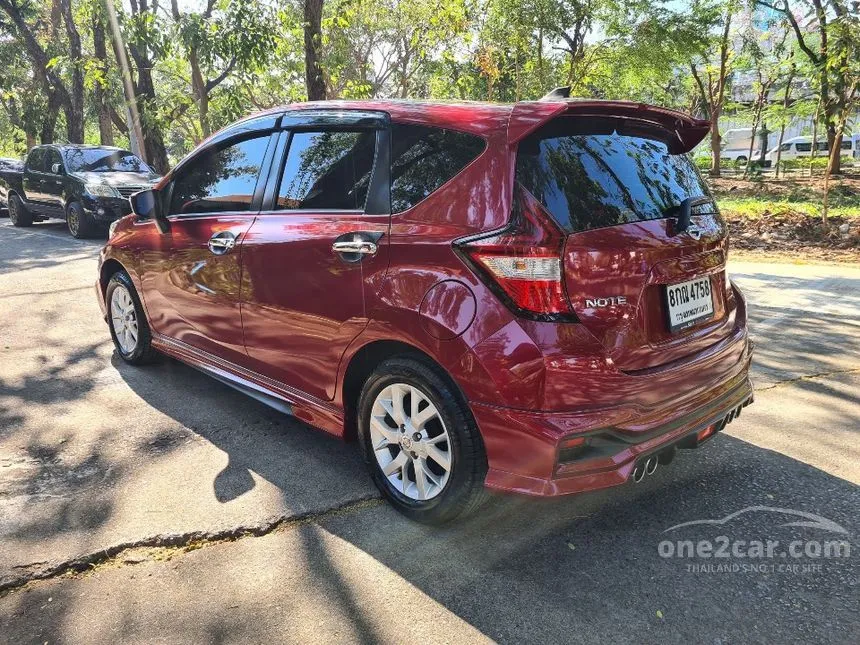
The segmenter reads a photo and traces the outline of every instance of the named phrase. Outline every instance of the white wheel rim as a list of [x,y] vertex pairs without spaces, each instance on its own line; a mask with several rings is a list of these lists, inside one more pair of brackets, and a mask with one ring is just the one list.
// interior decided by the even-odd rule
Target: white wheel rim
[[371,413],[370,426],[370,436],[373,452],[382,473],[393,487],[408,498],[420,501],[432,499],[443,491],[449,479],[452,466],[452,458],[450,438],[444,423],[436,407],[427,395],[419,389],[408,384],[396,383],[385,388],[376,396]]
[[124,286],[117,286],[112,293],[111,300],[111,321],[117,342],[124,354],[129,354],[134,351],[138,340],[138,326],[134,304],[129,292]]

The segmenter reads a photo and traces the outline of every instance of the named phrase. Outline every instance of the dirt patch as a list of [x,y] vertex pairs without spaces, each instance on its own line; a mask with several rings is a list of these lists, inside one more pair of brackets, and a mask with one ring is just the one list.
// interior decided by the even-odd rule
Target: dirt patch
[[[822,177],[777,179],[769,179],[762,181],[753,181],[730,177],[728,178],[707,178],[708,183],[717,198],[730,198],[734,199],[753,198],[773,200],[822,202],[824,190],[824,181]],[[860,174],[847,175],[831,179],[829,203],[833,206],[843,205],[848,206],[860,205]]]
[[830,225],[825,229],[820,219],[797,211],[787,205],[771,211],[767,210],[761,217],[753,218],[723,210],[723,214],[729,226],[732,248],[745,252],[783,256],[792,261],[817,260],[860,263],[860,220],[838,216],[830,217]]
[[824,182],[822,177],[753,181],[736,178],[708,179],[730,229],[732,249],[740,256],[798,263],[811,262],[860,263],[860,218],[856,215],[860,204],[860,175],[848,175],[831,179],[829,202],[832,209],[828,227],[823,226],[820,216]]

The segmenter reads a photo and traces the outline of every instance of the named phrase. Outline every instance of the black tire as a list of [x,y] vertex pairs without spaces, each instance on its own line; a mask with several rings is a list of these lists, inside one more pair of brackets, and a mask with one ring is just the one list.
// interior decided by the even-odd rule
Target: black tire
[[[110,278],[105,293],[105,300],[108,313],[108,324],[113,342],[118,355],[126,362],[133,365],[142,365],[155,362],[159,356],[156,350],[151,345],[151,332],[142,306],[131,279],[125,271],[118,271]],[[133,302],[138,331],[136,344],[128,351],[123,348],[118,338],[112,313],[112,304],[114,293],[120,287],[124,288]]]
[[87,214],[78,202],[70,202],[66,208],[66,217],[67,227],[71,235],[77,239],[85,239],[93,235],[97,227],[91,216]]
[[[380,364],[365,382],[358,403],[358,427],[363,456],[374,482],[387,500],[399,511],[411,519],[428,524],[440,524],[472,514],[487,500],[488,494],[484,485],[488,467],[484,445],[475,421],[462,395],[438,367],[421,357],[405,355],[389,359]],[[395,488],[385,475],[375,456],[370,437],[370,419],[375,399],[386,387],[399,383],[414,386],[431,399],[450,438],[448,445],[451,467],[447,482],[440,493],[434,497],[422,501],[407,496]]]
[[27,209],[23,202],[17,194],[11,194],[8,198],[8,208],[10,220],[15,227],[30,227],[33,223],[32,216]]

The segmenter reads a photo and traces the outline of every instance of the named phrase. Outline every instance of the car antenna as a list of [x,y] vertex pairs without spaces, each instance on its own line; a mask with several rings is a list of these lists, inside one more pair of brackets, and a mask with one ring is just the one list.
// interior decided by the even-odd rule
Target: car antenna
[[571,86],[562,86],[553,89],[543,96],[540,100],[543,101],[550,101],[562,99],[566,99],[570,97]]

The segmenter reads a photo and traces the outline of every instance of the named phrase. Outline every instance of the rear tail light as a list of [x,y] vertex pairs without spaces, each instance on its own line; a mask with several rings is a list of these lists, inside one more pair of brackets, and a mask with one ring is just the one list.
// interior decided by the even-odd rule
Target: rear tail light
[[562,255],[565,238],[556,225],[545,215],[536,200],[518,185],[511,223],[503,230],[461,241],[457,246],[461,253],[506,303],[515,313],[539,320],[576,320],[568,301],[563,282]]

